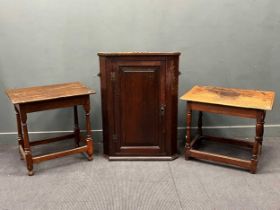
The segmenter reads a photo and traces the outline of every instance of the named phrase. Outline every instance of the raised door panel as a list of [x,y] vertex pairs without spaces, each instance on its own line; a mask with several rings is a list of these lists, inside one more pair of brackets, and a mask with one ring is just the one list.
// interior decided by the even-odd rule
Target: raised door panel
[[130,61],[128,62],[116,62],[113,68],[115,75],[115,84],[114,88],[115,94],[114,106],[115,114],[115,128],[117,139],[115,147],[115,152],[121,155],[152,155],[159,154],[164,152],[164,141],[163,130],[164,106],[165,98],[164,93],[165,67],[164,62],[157,61],[135,62]]

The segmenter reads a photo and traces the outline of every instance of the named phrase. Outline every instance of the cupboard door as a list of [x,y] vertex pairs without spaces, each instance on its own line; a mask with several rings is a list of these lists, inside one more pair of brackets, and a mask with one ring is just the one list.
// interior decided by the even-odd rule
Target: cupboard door
[[115,145],[114,149],[116,154],[121,155],[151,155],[164,154],[164,149],[165,143],[163,134],[164,130],[165,100],[165,61],[123,61],[114,63],[112,69],[114,77],[113,93],[114,95],[113,106],[115,118],[115,132],[114,136],[115,140]]

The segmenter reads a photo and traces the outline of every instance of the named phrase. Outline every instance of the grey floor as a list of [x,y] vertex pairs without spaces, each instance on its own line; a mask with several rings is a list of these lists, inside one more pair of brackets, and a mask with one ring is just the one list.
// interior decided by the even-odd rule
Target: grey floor
[[[169,210],[176,209],[252,209],[280,209],[280,138],[266,138],[264,144],[262,157],[259,163],[258,173],[254,175],[243,170],[194,160],[185,161],[182,154],[178,159],[168,162],[153,161],[149,162],[132,161],[122,162],[110,162],[102,156],[101,151],[97,150],[93,161],[89,162],[81,155],[76,155],[45,162],[35,166],[35,174],[32,178],[27,176],[25,166],[19,158],[17,146],[9,144],[2,144],[0,148],[0,209],[96,209],[100,210],[105,209],[133,210],[138,209],[165,209]],[[47,145],[33,150],[44,152],[54,149]],[[62,142],[52,147],[61,147]]]

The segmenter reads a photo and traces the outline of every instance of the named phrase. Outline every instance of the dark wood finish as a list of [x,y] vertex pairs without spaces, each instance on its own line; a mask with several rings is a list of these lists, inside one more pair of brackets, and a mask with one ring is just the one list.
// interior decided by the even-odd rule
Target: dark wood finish
[[23,143],[25,155],[25,159],[27,167],[29,177],[30,176],[32,176],[34,174],[33,169],[33,162],[32,155],[29,142],[29,138],[27,124],[27,113],[19,109],[20,116],[21,120],[21,125],[23,129],[24,138],[23,139]]
[[91,131],[90,116],[90,100],[88,99],[86,103],[86,104],[83,105],[85,111],[86,123],[86,140],[87,150],[88,160],[92,160],[93,158],[93,150],[92,135]]
[[80,131],[79,124],[78,115],[78,111],[77,106],[74,106],[74,131],[75,143],[77,147],[79,146],[81,138],[80,137]]
[[178,86],[178,71],[179,57],[180,53],[154,53],[127,52],[123,53],[98,53],[100,60],[101,89],[102,103],[104,150],[105,155],[109,156],[109,159],[116,159],[117,157],[133,159],[132,157],[165,157],[173,157],[177,152],[177,108]]
[[203,115],[202,111],[199,111],[198,122],[198,132],[197,130],[198,134],[198,135],[202,136],[202,115]]
[[[53,153],[44,155],[38,156],[33,157],[34,164],[35,163],[39,163],[43,161],[45,161],[62,157],[69,155],[80,153],[87,152],[88,150],[88,146],[86,145],[84,146],[82,146],[75,148],[63,151]],[[92,160],[92,157],[91,159],[88,160]]]
[[[54,103],[47,103],[44,101],[36,101],[36,102],[20,104],[21,111],[22,110],[23,110],[27,113],[34,112],[43,111],[52,109],[65,108],[78,105],[82,105],[86,103],[87,103],[87,95],[83,95],[79,96],[71,96],[67,97],[48,100],[49,102],[54,101],[56,102]],[[17,103],[16,106],[18,106]]]
[[[260,153],[262,145],[264,128],[264,122],[266,111],[264,110],[271,110],[273,105],[275,92],[268,91],[259,91],[247,90],[210,87],[208,86],[196,86],[180,98],[183,100],[187,100],[187,131],[185,151],[185,157],[187,161],[190,157],[237,166],[248,170],[252,173],[256,173]],[[202,112],[207,112],[219,114],[223,114],[242,117],[252,118],[256,119],[256,134],[255,141],[251,142],[243,140],[233,139],[202,135]],[[250,149],[252,150],[252,155],[251,160],[245,160],[237,158],[200,151],[193,146],[202,139],[219,143],[226,143]],[[197,136],[192,141],[191,134],[192,114],[193,110],[199,111]],[[247,102],[250,98],[253,103],[251,109]]]
[[213,153],[205,152],[197,150],[191,149],[189,152],[191,157],[195,158],[200,159],[211,161],[219,162],[221,163],[233,165],[247,169],[250,169],[252,164],[251,163],[249,160],[245,160],[237,158],[225,156],[226,155],[221,155]]
[[187,126],[186,130],[187,128],[186,144],[185,149],[186,147],[185,158],[186,160],[189,159],[190,155],[189,150],[190,152],[191,146],[191,128],[192,112],[191,107],[188,106],[187,109]]
[[[15,108],[17,123],[18,139],[18,141],[19,149],[23,147],[24,146],[23,144],[23,140],[22,129],[20,116],[19,111]],[[21,159],[23,159],[22,153],[23,152],[19,151],[20,153]]]
[[[34,174],[33,169],[33,164],[43,161],[83,152],[87,153],[88,160],[92,160],[93,150],[93,142],[91,133],[90,118],[90,100],[89,95],[94,93],[96,93],[78,82],[70,83],[54,85],[8,90],[6,92],[14,106],[16,112],[18,133],[18,140],[20,155],[26,162],[28,173],[30,176]],[[74,107],[74,132],[66,135],[40,140],[30,142],[28,133],[27,118],[28,113],[52,109],[63,108],[66,107]],[[77,148],[35,157],[32,155],[31,146],[50,143],[74,137]],[[87,134],[85,142],[86,145],[79,146],[81,142],[80,135],[80,131],[78,119],[78,113],[77,106],[82,105],[85,111],[86,119],[86,128]]]
[[259,112],[257,116],[256,117],[256,132],[255,141],[253,147],[253,154],[251,159],[252,165],[251,170],[250,168],[251,173],[256,173],[257,166],[258,162],[259,154],[261,149],[263,137],[264,127],[265,112],[263,111],[264,112]]
[[190,108],[193,110],[205,112],[209,112],[211,113],[229,115],[243,117],[248,118],[252,118],[254,119],[257,114],[258,110],[256,109],[252,109],[228,106],[212,104],[208,103],[192,102],[193,103],[189,103]]

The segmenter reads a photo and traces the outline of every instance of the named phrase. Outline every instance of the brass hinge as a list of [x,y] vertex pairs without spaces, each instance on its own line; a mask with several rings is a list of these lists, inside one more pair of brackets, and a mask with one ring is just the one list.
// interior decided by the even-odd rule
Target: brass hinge
[[115,81],[115,76],[116,78],[115,72],[111,72],[111,81]]

